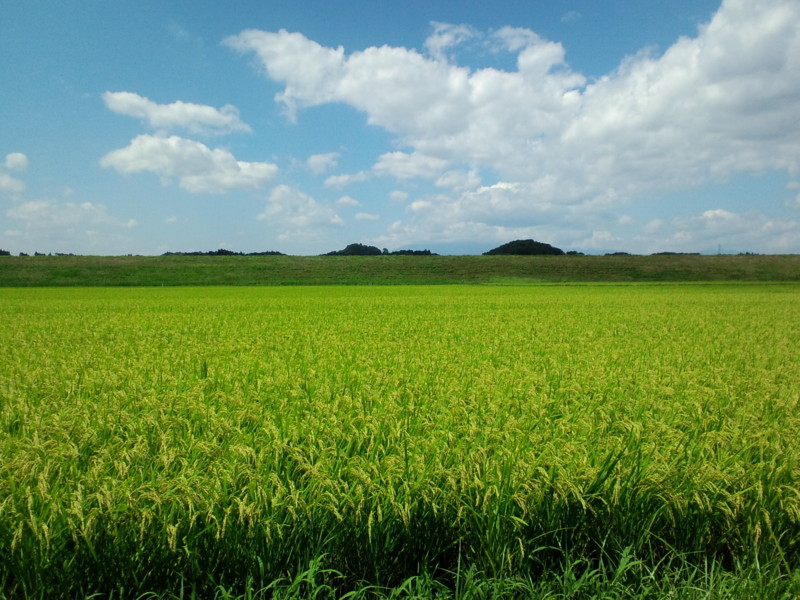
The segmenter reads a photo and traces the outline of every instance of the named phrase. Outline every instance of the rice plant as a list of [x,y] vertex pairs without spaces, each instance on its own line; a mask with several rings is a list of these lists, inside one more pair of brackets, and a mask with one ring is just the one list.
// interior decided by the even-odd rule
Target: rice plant
[[631,598],[796,597],[800,590],[797,541],[800,537],[800,415],[800,288],[793,285],[526,286],[358,288],[0,289],[0,530],[0,598],[165,598],[422,597]]

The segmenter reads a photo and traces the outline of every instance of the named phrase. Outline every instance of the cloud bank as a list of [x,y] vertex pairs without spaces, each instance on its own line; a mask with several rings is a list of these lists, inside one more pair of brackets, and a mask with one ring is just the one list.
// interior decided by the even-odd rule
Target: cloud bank
[[[564,47],[529,30],[509,27],[486,34],[467,26],[436,23],[423,53],[409,48],[381,46],[348,53],[341,47],[326,47],[298,33],[246,30],[224,42],[241,53],[255,54],[267,76],[284,87],[274,98],[294,120],[302,109],[329,103],[344,103],[364,113],[368,123],[393,133],[403,150],[379,155],[370,170],[331,175],[325,184],[336,189],[380,175],[402,181],[417,177],[437,184],[441,191],[416,197],[409,205],[408,219],[387,230],[384,241],[433,238],[496,239],[514,232],[538,232],[595,245],[609,241],[601,228],[586,238],[602,214],[638,201],[730,179],[737,175],[780,171],[796,178],[800,172],[800,131],[796,123],[800,108],[800,3],[788,0],[725,0],[709,23],[699,28],[695,37],[682,37],[660,55],[646,51],[626,58],[615,71],[592,82],[566,64]],[[475,44],[516,55],[516,70],[473,69],[456,64],[459,48]],[[673,221],[675,229],[708,227],[719,217],[697,216],[698,221]],[[737,219],[752,219],[743,213],[724,222],[731,232]]]
[[[105,251],[110,247],[121,247],[130,242],[121,232],[135,228],[139,223],[133,218],[120,218],[111,214],[105,205],[94,202],[80,202],[64,201],[74,193],[69,187],[63,189],[62,198],[33,199],[27,196],[25,182],[11,178],[0,171],[0,192],[9,191],[14,204],[4,210],[8,228],[0,231],[3,237],[11,242],[35,248],[69,252],[91,252],[97,249]],[[29,162],[27,156],[21,153],[13,153],[6,156],[5,168],[19,171],[27,169]],[[45,244],[45,248],[38,245]]]

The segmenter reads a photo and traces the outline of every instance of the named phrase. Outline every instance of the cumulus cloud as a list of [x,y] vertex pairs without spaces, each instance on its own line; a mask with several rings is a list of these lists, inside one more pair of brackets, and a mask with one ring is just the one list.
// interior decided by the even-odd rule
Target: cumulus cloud
[[360,212],[355,215],[355,220],[366,221],[375,221],[380,219],[379,215],[368,213]]
[[[26,190],[26,186],[25,182],[10,175],[0,170],[0,194],[4,193],[13,196],[18,196],[23,194]],[[15,152],[6,155],[3,165],[7,170],[14,171],[22,171],[28,168],[28,157],[24,154],[19,152]]]
[[418,151],[430,156],[481,164],[529,181],[558,170],[564,162],[578,163],[588,185],[590,177],[623,178],[625,182],[645,186],[657,169],[671,171],[658,178],[663,185],[685,170],[695,177],[708,177],[720,173],[766,168],[799,169],[798,138],[789,124],[800,103],[797,83],[800,73],[800,4],[777,0],[756,4],[742,0],[728,0],[695,38],[681,38],[661,58],[645,54],[630,58],[618,71],[587,86],[584,76],[570,71],[564,62],[564,48],[529,31],[507,28],[495,34],[506,39],[508,48],[519,49],[517,72],[482,69],[473,71],[420,55],[412,49],[383,47],[345,54],[343,48],[326,48],[297,33],[246,31],[226,42],[242,52],[256,52],[269,76],[286,87],[275,99],[294,108],[343,101],[367,113],[368,121],[398,133]]
[[326,178],[324,185],[329,188],[340,189],[353,183],[360,182],[367,180],[369,176],[367,172],[356,172],[358,173],[334,175]]
[[400,180],[420,177],[432,179],[441,173],[448,165],[448,161],[416,152],[411,154],[400,152],[391,152],[380,156],[372,169],[373,173],[380,176],[391,176]]
[[[568,67],[563,46],[526,29],[506,27],[484,37],[486,43],[517,55],[516,70],[472,69],[453,64],[452,52],[483,35],[468,27],[435,23],[424,54],[413,49],[382,46],[346,53],[342,47],[328,48],[298,33],[247,30],[225,41],[232,49],[257,55],[266,75],[284,87],[275,97],[293,119],[302,108],[334,102],[348,104],[365,114],[367,122],[395,134],[404,152],[392,152],[376,157],[372,170],[330,177],[325,184],[336,188],[377,175],[403,180],[422,176],[436,182],[443,192],[416,198],[405,232],[418,231],[424,217],[453,233],[490,235],[517,226],[538,227],[545,219],[560,231],[563,239],[574,232],[568,222],[580,218],[585,232],[601,233],[573,237],[602,243],[604,234],[614,229],[591,222],[606,212],[642,197],[662,197],[671,192],[725,180],[737,174],[782,171],[794,176],[800,173],[800,137],[797,122],[800,103],[800,4],[792,0],[724,0],[716,14],[691,37],[682,37],[660,55],[645,51],[625,59],[615,71],[593,82]],[[734,222],[714,215],[686,223],[680,234],[713,233],[713,222],[734,228]],[[481,185],[477,173],[490,173],[496,181]],[[458,173],[474,175],[457,188]]]
[[[399,180],[407,180],[416,178],[433,179],[439,177],[439,181],[448,182],[452,180],[455,184],[454,173],[442,174],[449,164],[447,160],[418,153],[406,153],[398,151],[382,154],[369,171],[360,171],[356,173],[333,175],[328,177],[325,181],[325,186],[329,188],[340,189],[355,183],[365,181],[374,177],[392,177]],[[442,185],[447,186],[447,182]]]
[[6,173],[0,172],[0,191],[14,195],[22,194],[26,190],[26,185],[24,181],[14,178]]
[[360,203],[355,199],[346,195],[339,198],[336,202],[337,205],[342,206],[360,206]]
[[448,61],[447,50],[455,47],[473,38],[480,37],[480,33],[471,26],[463,24],[459,25],[437,22],[433,22],[434,32],[425,40],[425,48],[430,56],[439,61]]
[[133,92],[107,92],[102,97],[107,107],[114,112],[143,120],[156,130],[171,130],[176,128],[183,129],[195,134],[222,135],[237,131],[250,132],[250,127],[240,120],[238,108],[228,104],[218,109],[210,106],[178,101],[168,104],[159,104]]
[[29,162],[27,157],[25,154],[18,152],[9,153],[5,158],[4,165],[7,169],[15,171],[22,171],[27,169]]
[[332,153],[316,154],[309,157],[306,162],[307,166],[312,173],[318,175],[325,173],[338,165],[338,159],[340,155],[338,152],[330,152]]
[[290,118],[295,118],[298,109],[333,102],[343,102],[367,113],[368,122],[401,134],[410,129],[423,132],[426,127],[433,126],[459,129],[464,123],[456,118],[463,113],[453,110],[463,98],[469,72],[423,56],[414,50],[384,46],[379,48],[372,47],[345,57],[343,48],[327,48],[298,33],[290,33],[284,30],[274,33],[256,30],[247,30],[226,40],[226,44],[239,51],[256,53],[269,77],[284,84],[284,90],[276,95],[275,100],[284,105]]
[[168,137],[147,135],[139,135],[127,147],[110,152],[101,159],[100,166],[113,168],[123,174],[149,172],[159,175],[164,186],[175,178],[183,189],[191,193],[221,193],[242,189],[262,187],[278,173],[278,167],[272,163],[239,161],[229,151],[222,149],[211,149],[199,142],[175,136]]
[[108,253],[112,248],[119,253],[131,252],[130,231],[139,225],[134,218],[125,219],[117,217],[110,213],[105,205],[89,202],[66,202],[48,199],[49,200],[26,200],[5,211],[12,227],[2,232],[5,237],[16,246],[28,248],[28,251],[58,251],[78,253]]
[[753,251],[757,247],[759,252],[776,253],[795,252],[796,241],[800,236],[800,222],[792,220],[774,219],[755,209],[739,213],[721,209],[712,209],[693,216],[676,217],[669,222],[658,221],[654,223],[649,223],[635,239],[636,250],[644,253],[661,251],[714,252],[720,247],[725,252]]
[[89,202],[79,203],[68,202],[64,203],[48,200],[30,200],[8,209],[7,215],[12,219],[23,221],[31,227],[43,229],[62,228],[68,228],[78,226],[110,225],[127,228],[135,227],[138,222],[134,219],[122,220],[110,215],[105,206]]
[[436,179],[435,184],[437,187],[450,189],[458,192],[470,190],[478,188],[481,182],[480,178],[475,171],[449,170]]
[[512,52],[518,52],[523,49],[529,47],[542,43],[542,39],[534,32],[526,28],[508,26],[504,26],[492,34],[490,38],[490,44],[492,44],[495,50],[503,49]]
[[[0,192],[8,192],[14,204],[4,211],[10,226],[2,232],[4,237],[16,245],[39,250],[74,252],[90,252],[99,248],[106,253],[110,247],[120,248],[120,252],[128,252],[128,241],[122,232],[135,228],[139,223],[133,218],[120,218],[111,214],[105,205],[94,202],[64,201],[76,195],[76,191],[70,186],[63,186],[61,193],[62,199],[33,199],[26,196],[26,183],[0,171]],[[24,154],[16,152],[6,156],[3,167],[10,170],[21,171],[28,167],[29,161]]]
[[332,208],[319,203],[312,197],[288,185],[279,185],[271,191],[264,211],[256,217],[260,220],[266,221],[280,228],[287,230],[311,230],[319,228],[339,227],[345,224]]

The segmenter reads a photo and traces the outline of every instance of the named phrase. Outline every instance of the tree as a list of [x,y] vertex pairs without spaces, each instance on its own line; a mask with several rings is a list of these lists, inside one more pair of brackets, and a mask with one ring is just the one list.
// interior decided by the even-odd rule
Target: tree
[[380,249],[374,246],[371,246],[358,243],[348,244],[348,246],[342,250],[330,252],[325,255],[328,256],[364,256],[381,255],[382,253]]
[[484,253],[484,255],[564,255],[564,251],[548,244],[536,241],[532,239],[516,240],[502,245],[489,251]]

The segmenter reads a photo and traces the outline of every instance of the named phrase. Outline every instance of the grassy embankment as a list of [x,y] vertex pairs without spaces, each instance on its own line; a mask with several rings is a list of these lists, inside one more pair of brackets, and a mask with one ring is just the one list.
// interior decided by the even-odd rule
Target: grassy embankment
[[219,256],[98,257],[86,256],[66,256],[0,257],[0,286],[112,286],[235,285],[357,285],[470,283],[475,284],[492,283],[669,281],[800,281],[800,255],[751,255],[739,256],[653,255],[649,256],[387,256],[365,257]]

